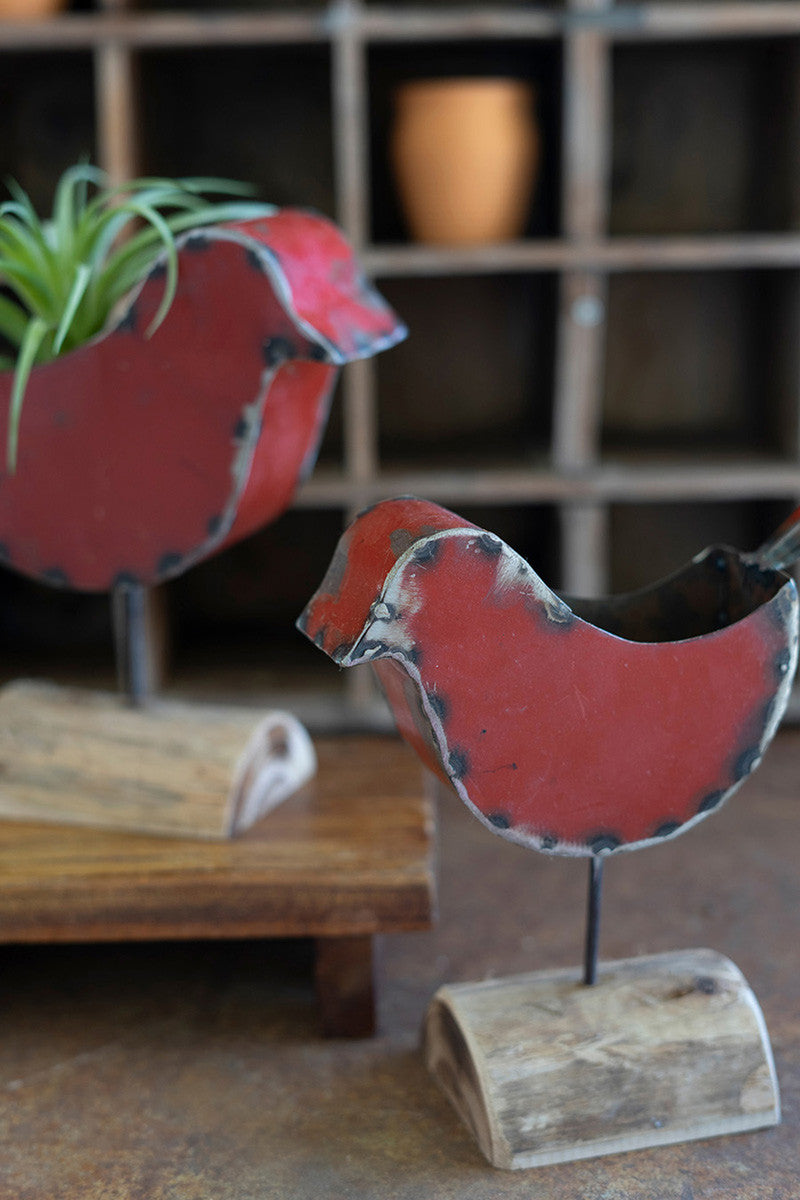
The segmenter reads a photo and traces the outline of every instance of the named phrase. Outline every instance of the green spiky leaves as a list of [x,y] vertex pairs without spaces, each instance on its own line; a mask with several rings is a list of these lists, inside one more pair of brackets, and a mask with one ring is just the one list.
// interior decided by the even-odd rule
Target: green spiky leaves
[[[83,162],[68,169],[57,183],[50,220],[40,220],[24,190],[13,180],[7,185],[11,199],[0,206],[0,334],[16,351],[12,358],[0,358],[0,368],[14,371],[6,453],[8,470],[15,471],[20,422],[26,387],[33,367],[74,349],[103,331],[116,304],[147,275],[158,258],[166,267],[162,300],[146,335],[151,336],[166,317],[176,291],[178,270],[176,236],[197,227],[267,215],[274,209],[240,199],[250,190],[241,184],[215,178],[140,178],[112,187],[103,171]],[[211,201],[209,194],[227,198]]]

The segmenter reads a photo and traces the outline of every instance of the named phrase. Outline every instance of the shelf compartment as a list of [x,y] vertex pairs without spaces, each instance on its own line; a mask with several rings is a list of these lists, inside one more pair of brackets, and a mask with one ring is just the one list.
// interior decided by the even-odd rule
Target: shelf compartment
[[289,680],[291,690],[341,693],[341,678],[314,646],[294,629],[294,622],[323,578],[346,519],[341,508],[289,511],[267,528],[186,572],[169,585],[169,606],[171,629],[171,666],[167,687],[170,694],[233,694],[239,687],[243,693],[266,695]]
[[718,544],[730,545],[743,551],[753,551],[790,514],[791,506],[786,503],[777,503],[737,500],[724,503],[672,503],[645,505],[613,505],[610,514],[610,571],[612,592],[625,592],[649,585],[683,566],[707,546]]
[[525,237],[551,237],[558,232],[560,157],[561,60],[560,45],[543,41],[501,41],[426,43],[416,48],[411,57],[407,46],[392,44],[371,45],[368,52],[369,120],[369,150],[371,170],[371,240],[378,244],[407,241],[407,231],[400,207],[388,157],[394,113],[394,92],[400,84],[414,79],[477,76],[507,76],[531,81],[536,90],[536,115],[540,141],[540,160],[536,185],[525,230]]
[[555,587],[561,575],[560,543],[557,512],[553,506],[542,504],[486,504],[467,502],[453,506],[458,515],[470,522],[495,534],[526,560],[549,586]]
[[[330,57],[326,47],[297,47],[154,51],[141,54],[139,64],[141,118],[144,172],[171,175],[214,175],[253,182],[261,199],[274,204],[296,204],[332,213],[334,205],[330,87]],[[180,78],[181,104],[174,103],[174,85]],[[303,91],[297,88],[298,75],[303,77]]]
[[548,276],[495,276],[474,278],[386,281],[381,289],[409,326],[409,340],[376,361],[380,461],[386,468],[411,461],[441,468],[480,466],[489,455],[500,455],[519,465],[544,452],[550,441],[555,303],[555,280]]
[[27,190],[39,214],[50,214],[55,184],[63,171],[84,156],[95,157],[95,132],[93,66],[91,55],[62,56],[55,54],[26,53],[0,59],[0,107],[3,117],[0,133],[0,160],[3,176],[11,175]]
[[800,363],[795,322],[800,304],[800,276],[797,271],[684,272],[611,276],[609,288],[607,351],[602,436],[604,454],[620,449],[637,450],[667,449],[683,454],[688,462],[724,451],[794,458],[798,453],[797,414],[797,381],[800,377]]
[[108,595],[81,593],[52,588],[6,570],[0,588],[0,685],[20,676],[42,677],[64,683],[90,682],[98,687],[115,687],[110,601]]
[[612,180],[609,225],[611,234],[651,235],[748,231],[788,231],[800,228],[800,185],[795,167],[800,153],[800,38],[616,47],[613,54],[614,79]]
[[[331,400],[328,418],[322,436],[316,462],[315,469],[322,467],[334,468],[342,466],[345,458],[344,443],[344,400],[343,373],[340,372]],[[349,368],[345,366],[344,375]]]

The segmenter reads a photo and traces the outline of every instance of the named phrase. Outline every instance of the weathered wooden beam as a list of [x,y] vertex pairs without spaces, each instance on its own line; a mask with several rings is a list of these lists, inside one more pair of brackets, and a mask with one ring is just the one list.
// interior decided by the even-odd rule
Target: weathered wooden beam
[[342,25],[349,25],[369,42],[474,41],[488,39],[556,39],[572,32],[597,31],[616,41],[638,41],[735,37],[739,38],[790,37],[800,32],[800,4],[788,0],[759,0],[709,4],[698,0],[693,3],[630,4],[559,12],[545,7],[483,9],[471,5],[439,13],[419,7],[396,8],[367,6],[359,15],[350,15],[345,5],[337,4],[293,12],[252,12],[208,11],[195,13],[139,12],[71,13],[44,21],[3,22],[0,50],[42,49],[79,50],[110,42],[136,47],[205,46],[210,42],[220,45],[305,44],[328,43]]
[[598,271],[609,272],[695,270],[735,270],[747,268],[795,268],[800,266],[800,237],[794,233],[758,234],[736,234],[639,236],[597,236],[578,242],[556,238],[532,239],[485,246],[456,248],[415,245],[382,245],[366,247],[362,259],[371,275],[385,278],[444,275],[573,271]]
[[780,1121],[779,1097],[769,1039],[756,998],[735,964],[711,950],[689,950],[602,964],[594,987],[580,984],[574,971],[555,971],[448,986],[439,990],[429,1009],[425,1029],[426,1064],[494,1166],[508,1168],[532,1167],[766,1127]]
[[313,775],[316,763],[310,739],[298,722],[285,713],[266,713],[251,709],[224,709],[173,702],[151,701],[143,708],[131,709],[121,697],[85,690],[19,681],[0,690],[0,816],[201,838],[227,838],[249,827]]
[[471,470],[385,470],[377,479],[356,484],[336,470],[320,469],[295,498],[295,507],[308,508],[333,507],[357,510],[387,496],[413,494],[450,505],[478,502],[486,504],[582,502],[641,503],[759,499],[774,498],[794,503],[793,497],[800,493],[800,467],[785,459],[707,458],[697,465],[684,461],[664,461],[643,457],[631,462],[605,462],[576,472],[561,472],[540,464],[528,468],[497,464]]

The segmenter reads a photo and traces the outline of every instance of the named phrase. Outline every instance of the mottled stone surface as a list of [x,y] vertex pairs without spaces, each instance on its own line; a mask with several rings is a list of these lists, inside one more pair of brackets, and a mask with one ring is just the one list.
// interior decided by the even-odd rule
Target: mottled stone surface
[[533,854],[489,835],[450,794],[441,797],[441,916],[434,932],[388,936],[383,943],[379,1036],[368,1041],[325,1041],[320,1037],[311,980],[311,950],[301,943],[2,948],[3,1022],[0,1031],[0,1200],[352,1200],[732,1200],[796,1200],[800,1170],[800,869],[798,815],[800,732],[780,733],[759,771],[714,821],[657,848],[616,858],[608,864],[601,957],[613,958],[705,944],[731,957],[744,972],[760,1000],[772,1037],[785,1115],[778,1129],[519,1173],[490,1169],[421,1066],[417,1033],[427,1002],[440,983],[580,963],[585,864]]

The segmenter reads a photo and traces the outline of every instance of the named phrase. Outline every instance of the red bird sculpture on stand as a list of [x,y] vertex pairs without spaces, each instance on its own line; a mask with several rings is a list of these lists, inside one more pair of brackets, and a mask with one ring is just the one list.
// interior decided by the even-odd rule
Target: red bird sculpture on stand
[[705,550],[675,575],[640,592],[598,600],[569,600],[551,591],[525,560],[494,535],[434,504],[413,497],[385,501],[362,513],[341,538],[327,575],[297,623],[300,629],[341,666],[372,663],[401,733],[429,769],[452,785],[465,804],[490,830],[504,838],[547,853],[590,856],[592,867],[585,982],[594,982],[601,866],[607,856],[674,837],[715,811],[760,762],[786,707],[798,658],[798,596],[793,580],[782,571],[800,554],[800,509],[764,547],[749,556],[719,545]]

